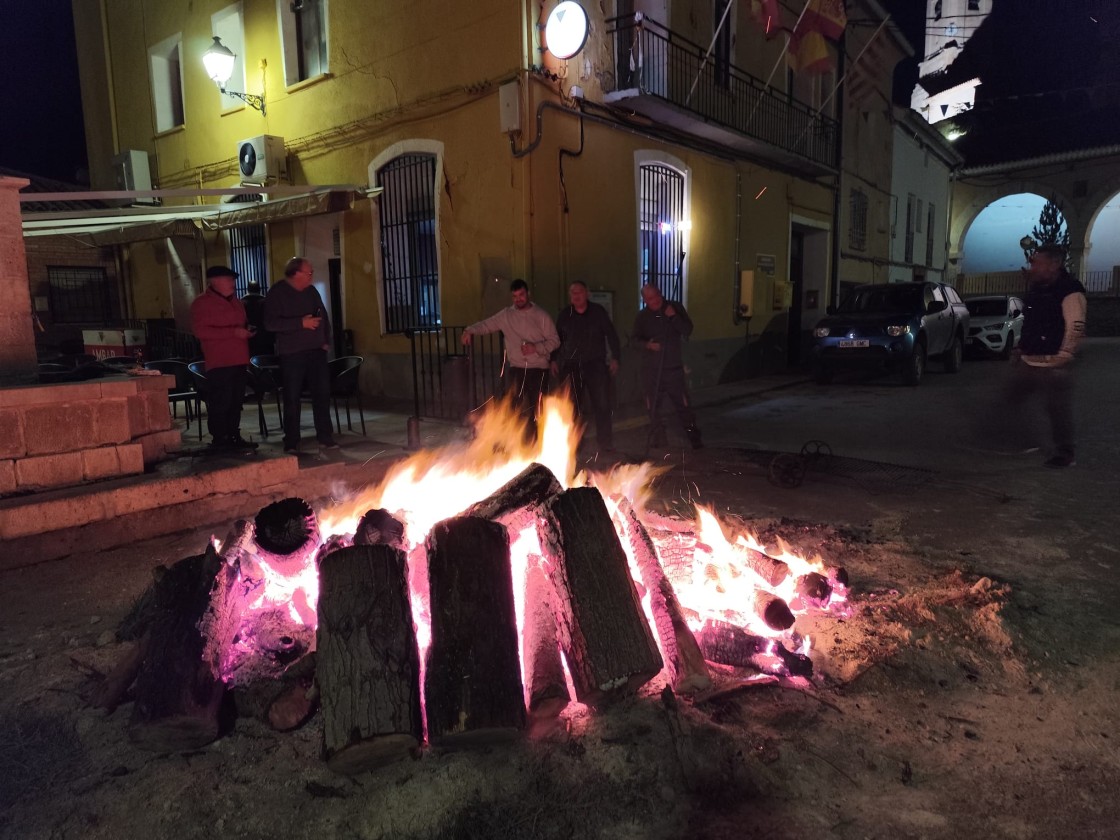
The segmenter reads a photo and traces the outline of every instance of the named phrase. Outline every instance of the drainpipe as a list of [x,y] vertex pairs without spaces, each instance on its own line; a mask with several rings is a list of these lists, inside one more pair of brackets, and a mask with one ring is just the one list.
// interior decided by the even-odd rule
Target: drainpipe
[[[845,86],[842,84],[838,86],[836,97],[837,105],[837,125],[838,129],[836,143],[838,167],[834,192],[833,213],[833,246],[832,263],[830,275],[831,293],[830,297],[832,305],[837,305],[839,300],[839,278],[841,250],[842,177],[843,173],[843,142],[845,127]],[[838,46],[837,78],[844,79],[846,48],[846,31],[841,36]]]
[[749,319],[744,316],[741,310],[742,292],[741,249],[742,186],[742,173],[736,165],[735,223],[734,254],[733,253],[734,271],[733,296],[732,304],[733,324],[738,325],[747,320],[745,344],[749,344]]

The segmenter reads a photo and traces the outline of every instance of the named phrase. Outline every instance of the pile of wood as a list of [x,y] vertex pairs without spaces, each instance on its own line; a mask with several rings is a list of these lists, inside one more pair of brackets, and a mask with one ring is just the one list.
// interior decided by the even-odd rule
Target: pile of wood
[[[589,487],[564,490],[547,469],[536,463],[492,495],[435,526],[420,545],[407,545],[403,524],[387,510],[368,511],[353,534],[322,537],[314,511],[303,499],[285,499],[261,510],[254,521],[238,521],[220,547],[162,569],[128,625],[129,651],[103,685],[95,702],[111,710],[134,685],[130,734],[137,743],[160,752],[196,748],[220,736],[230,708],[263,718],[279,731],[299,726],[321,708],[324,758],[336,772],[353,774],[411,754],[425,741],[445,749],[495,743],[519,735],[530,717],[554,716],[572,699],[595,705],[634,691],[663,671],[673,689],[684,694],[709,687],[708,661],[759,667],[759,656],[775,657],[773,641],[710,622],[695,636],[663,565],[664,551],[625,499],[612,499],[613,515],[599,490]],[[318,605],[293,602],[263,611],[255,607],[267,568],[291,576],[314,563],[319,577]],[[519,631],[510,546],[523,533],[535,534],[539,545],[522,576],[524,617]],[[788,604],[765,594],[752,606],[777,631],[794,623]],[[419,597],[431,624],[431,642],[422,660],[414,622]],[[752,559],[759,574],[778,582],[785,564],[762,555]],[[827,599],[828,578],[804,580],[804,599]],[[811,673],[809,659],[785,652],[789,673]],[[636,561],[633,573],[622,542]]]

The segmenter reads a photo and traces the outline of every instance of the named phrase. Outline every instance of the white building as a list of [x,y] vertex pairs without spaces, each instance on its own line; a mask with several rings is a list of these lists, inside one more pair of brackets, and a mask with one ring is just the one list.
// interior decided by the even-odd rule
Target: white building
[[976,89],[982,82],[977,78],[945,88],[937,82],[959,55],[972,35],[983,23],[991,11],[994,0],[927,0],[927,15],[925,31],[924,59],[919,65],[919,81],[912,92],[911,107],[932,124],[958,115],[972,108],[975,102]]

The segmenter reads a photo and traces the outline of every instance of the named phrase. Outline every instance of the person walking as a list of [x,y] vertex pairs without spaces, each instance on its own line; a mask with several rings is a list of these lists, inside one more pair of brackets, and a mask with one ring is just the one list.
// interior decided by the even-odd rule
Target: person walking
[[576,419],[580,418],[581,397],[586,394],[595,423],[597,448],[600,453],[609,453],[614,451],[611,407],[610,402],[610,378],[616,375],[619,366],[621,351],[618,334],[605,307],[590,301],[586,284],[578,280],[569,285],[569,305],[560,311],[555,324],[561,346],[552,354],[551,371],[561,385],[567,388],[574,407]]
[[531,301],[528,286],[524,280],[516,279],[510,285],[512,304],[490,317],[465,327],[462,337],[462,345],[471,347],[472,336],[501,332],[504,338],[506,361],[504,374],[506,393],[512,395],[512,401],[525,423],[527,441],[535,441],[537,436],[537,419],[541,401],[546,390],[551,354],[561,345],[554,322],[546,312]]
[[1054,452],[1044,465],[1056,468],[1075,466],[1074,414],[1073,409],[1074,363],[1079,345],[1084,335],[1087,304],[1084,286],[1065,269],[1066,252],[1061,246],[1048,244],[1039,247],[1030,258],[1026,274],[1029,286],[1024,299],[1025,311],[1017,362],[1014,366],[1006,395],[1011,405],[1021,407],[1026,400],[1037,394],[1043,398],[1049,419]]
[[642,352],[642,371],[645,402],[651,425],[648,440],[655,445],[665,445],[665,431],[659,415],[659,404],[663,395],[674,408],[686,436],[694,449],[703,448],[702,439],[688,393],[683,363],[682,343],[693,332],[693,324],[684,308],[679,302],[666,300],[657,286],[651,283],[642,287],[641,293],[645,306],[636,316],[631,337],[631,345]]
[[256,449],[258,445],[242,438],[239,428],[248,375],[249,352],[248,342],[253,333],[248,325],[244,307],[235,295],[235,281],[238,274],[228,267],[218,265],[206,270],[207,288],[191,304],[192,331],[200,342],[205,363],[207,418],[208,430],[211,436],[210,449],[217,452]]
[[337,449],[329,410],[330,386],[327,356],[331,338],[331,329],[322,299],[312,283],[314,272],[311,262],[301,257],[293,257],[286,263],[283,281],[272,286],[265,297],[264,326],[275,335],[277,353],[280,359],[283,400],[284,452],[296,453],[300,451],[301,436],[300,432],[301,394],[305,389],[310,393],[316,438],[322,449]]

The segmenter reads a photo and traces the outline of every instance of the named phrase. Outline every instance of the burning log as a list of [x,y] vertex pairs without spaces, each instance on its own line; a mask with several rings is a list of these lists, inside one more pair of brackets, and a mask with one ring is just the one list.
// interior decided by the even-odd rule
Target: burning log
[[479,517],[457,517],[438,522],[427,538],[432,640],[426,663],[424,692],[429,741],[446,746],[484,744],[510,737],[525,726],[525,708],[518,653],[518,640],[508,536],[504,526]]
[[386,510],[378,508],[367,511],[360,520],[354,535],[353,541],[355,545],[386,545],[403,549],[405,526]]
[[242,670],[252,672],[248,679],[243,672],[234,674],[233,695],[238,714],[255,717],[266,722],[278,731],[289,731],[305,723],[317,706],[317,693],[313,689],[317,658],[314,651],[307,652],[304,644],[293,644],[293,650],[303,654],[285,666],[274,661],[268,656],[265,668],[259,663],[249,664]]
[[754,600],[754,611],[771,629],[782,631],[787,630],[795,624],[795,618],[787,603],[781,597],[757,589]]
[[549,500],[541,527],[541,543],[555,569],[552,579],[558,595],[560,639],[579,701],[593,702],[616,690],[633,690],[650,680],[662,669],[662,661],[642,610],[625,556],[598,488],[576,488],[564,492]]
[[652,611],[660,645],[674,690],[680,693],[690,693],[708,688],[712,682],[701,651],[687,623],[676,595],[660,564],[656,547],[627,499],[618,496],[617,501],[621,523],[638,566],[643,585],[650,594]]
[[331,535],[322,544],[318,549],[316,554],[315,561],[316,568],[318,568],[326,557],[330,554],[341,549],[351,546],[353,542],[352,538],[347,535]]
[[745,564],[750,568],[771,587],[777,587],[793,574],[785,562],[771,557],[755,549],[744,547],[742,556]]
[[826,566],[825,572],[828,579],[831,583],[846,587],[849,582],[849,576],[846,568],[838,566]]
[[537,556],[533,557],[527,570],[523,638],[526,682],[526,704],[531,714],[537,718],[553,717],[565,707],[570,699],[557,637],[555,594]]
[[529,523],[529,518],[552,497],[562,492],[563,488],[549,469],[538,463],[533,463],[519,474],[488,497],[469,507],[463,514],[500,522],[512,530],[518,531]]
[[[136,679],[136,697],[129,729],[131,739],[141,747],[163,752],[198,748],[213,741],[219,735],[219,711],[225,692],[220,670],[223,640],[237,609],[228,602],[236,597],[237,568],[225,563],[211,545],[205,554],[188,558],[175,564],[160,577],[154,594],[157,613],[147,631],[146,649]],[[200,623],[217,631],[218,638],[209,641],[199,629]]]
[[812,660],[807,656],[789,651],[777,640],[750,634],[738,627],[727,623],[708,620],[697,635],[697,640],[706,658],[712,662],[739,667],[750,667],[768,671],[773,669],[765,665],[768,657],[777,658],[782,668],[791,676],[811,677],[813,671]]
[[284,574],[290,574],[300,569],[321,543],[317,517],[307,501],[292,497],[268,505],[260,510],[255,519],[255,540],[258,547],[258,555],[278,571]]
[[406,755],[418,745],[423,736],[419,678],[419,659],[408,593],[404,553],[387,546],[354,546],[331,553],[321,565],[316,675],[321,694],[323,717],[323,752],[329,767],[337,773],[352,774],[386,764]]
[[832,588],[828,578],[816,572],[810,572],[796,579],[796,594],[807,606],[824,609],[827,605],[832,592]]

